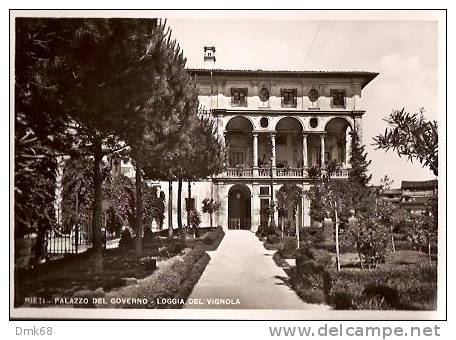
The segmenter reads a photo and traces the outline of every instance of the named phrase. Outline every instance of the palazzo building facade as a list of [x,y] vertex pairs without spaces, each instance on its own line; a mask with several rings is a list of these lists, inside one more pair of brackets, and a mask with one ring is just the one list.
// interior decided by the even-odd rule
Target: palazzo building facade
[[[212,178],[210,184],[214,199],[223,204],[216,215],[216,223],[229,229],[248,229],[256,232],[259,225],[267,223],[260,212],[270,206],[271,182],[274,202],[277,191],[286,183],[293,183],[306,191],[312,184],[307,172],[309,167],[315,165],[324,166],[327,161],[334,161],[341,165],[335,177],[347,178],[350,139],[349,132],[355,128],[362,136],[362,119],[366,111],[362,102],[362,91],[379,73],[352,71],[348,72],[318,71],[276,71],[254,70],[231,70],[215,68],[215,47],[204,47],[204,58],[208,66],[203,69],[188,69],[198,79],[200,107],[212,114],[217,123],[217,131],[227,150],[226,171]],[[296,216],[297,226],[304,227],[312,225],[309,215],[310,203],[304,197],[298,205]],[[275,220],[280,222],[280,213],[276,211]]]

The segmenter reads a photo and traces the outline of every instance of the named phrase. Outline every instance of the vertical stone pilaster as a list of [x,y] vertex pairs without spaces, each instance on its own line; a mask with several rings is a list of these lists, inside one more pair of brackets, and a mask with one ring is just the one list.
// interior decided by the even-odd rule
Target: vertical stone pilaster
[[275,168],[276,164],[276,148],[275,137],[275,133],[271,133],[270,135],[272,148],[272,167]]
[[253,137],[253,174],[254,176],[258,176],[258,135],[257,131],[252,133]]
[[259,184],[257,183],[253,183],[252,185],[251,202],[251,229],[252,233],[257,231],[260,224],[260,207],[259,188]]
[[321,136],[320,134],[320,139],[321,155],[320,154],[321,160],[321,166],[324,167],[325,165],[325,136],[323,133]]
[[308,158],[307,141],[307,134],[303,133],[302,145],[303,151],[302,150],[303,163],[303,167],[306,168],[308,167]]
[[362,130],[362,118],[361,116],[357,116],[355,117],[354,118],[354,126],[356,131],[357,131],[360,142],[362,144],[363,139]]

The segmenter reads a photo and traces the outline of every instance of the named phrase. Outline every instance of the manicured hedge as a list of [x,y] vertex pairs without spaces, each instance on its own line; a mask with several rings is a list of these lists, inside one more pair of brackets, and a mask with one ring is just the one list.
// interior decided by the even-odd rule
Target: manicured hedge
[[203,244],[199,243],[181,256],[176,257],[169,260],[160,267],[151,275],[141,280],[136,284],[124,287],[110,292],[105,295],[106,300],[109,301],[113,298],[134,298],[147,299],[147,304],[135,305],[103,305],[103,307],[138,308],[157,308],[157,299],[173,298],[178,294],[179,290],[189,277],[195,264],[206,255]]
[[201,239],[201,240],[204,245],[204,249],[207,251],[211,251],[217,249],[218,246],[223,238],[225,234],[222,227],[217,227],[217,228],[205,234]]

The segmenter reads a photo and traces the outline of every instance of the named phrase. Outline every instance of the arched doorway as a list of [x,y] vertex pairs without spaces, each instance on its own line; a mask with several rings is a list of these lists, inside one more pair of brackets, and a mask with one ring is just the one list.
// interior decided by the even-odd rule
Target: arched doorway
[[237,184],[230,188],[228,195],[228,229],[235,229],[250,230],[251,226],[251,196],[250,191],[248,187],[244,185]]

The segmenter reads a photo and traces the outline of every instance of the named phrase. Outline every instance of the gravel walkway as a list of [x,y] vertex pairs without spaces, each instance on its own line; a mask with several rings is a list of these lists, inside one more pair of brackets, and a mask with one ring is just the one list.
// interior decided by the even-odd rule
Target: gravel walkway
[[228,230],[217,250],[209,253],[211,259],[203,274],[190,295],[184,308],[209,308],[262,309],[313,309],[326,310],[328,306],[308,304],[302,301],[283,281],[287,276],[283,269],[275,264],[272,258],[274,251],[266,250],[256,236],[251,231]]

